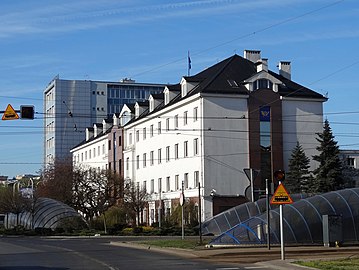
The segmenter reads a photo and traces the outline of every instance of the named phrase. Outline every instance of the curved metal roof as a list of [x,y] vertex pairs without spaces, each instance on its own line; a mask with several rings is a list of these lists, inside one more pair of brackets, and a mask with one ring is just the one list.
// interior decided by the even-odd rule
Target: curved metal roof
[[[331,192],[302,199],[290,205],[283,205],[283,218],[285,237],[285,242],[292,244],[302,244],[323,243],[323,216],[327,215],[332,217],[336,217],[335,221],[340,223],[340,233],[342,236],[340,240],[344,242],[359,242],[359,212],[359,188],[353,188]],[[267,222],[266,213],[261,213],[237,224],[224,232],[210,243],[213,244],[258,244],[267,242],[267,232],[266,234]],[[279,224],[280,220],[279,215],[279,209],[270,210],[270,229],[271,243],[279,243],[280,235],[280,231]]]
[[6,221],[5,220],[5,225],[9,228],[19,225],[23,226],[28,229],[33,228],[41,227],[42,228],[48,228],[55,229],[60,223],[64,219],[70,217],[74,217],[81,216],[73,208],[61,202],[48,198],[40,198],[35,201],[34,209],[34,213],[28,212],[24,212],[19,214],[18,218],[16,214],[9,214]]

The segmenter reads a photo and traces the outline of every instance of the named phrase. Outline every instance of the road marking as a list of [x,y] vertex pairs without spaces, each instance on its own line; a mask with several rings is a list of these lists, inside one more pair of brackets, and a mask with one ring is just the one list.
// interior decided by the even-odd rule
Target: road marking
[[216,268],[216,270],[237,270],[241,268],[239,268],[235,267],[237,268]]
[[263,269],[263,267],[261,266],[253,266],[249,267],[243,267],[246,269]]

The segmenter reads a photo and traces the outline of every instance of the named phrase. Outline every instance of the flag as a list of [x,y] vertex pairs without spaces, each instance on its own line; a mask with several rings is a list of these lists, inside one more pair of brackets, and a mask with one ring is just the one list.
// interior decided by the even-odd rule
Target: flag
[[188,50],[188,77],[190,74],[191,64],[191,60],[190,55]]

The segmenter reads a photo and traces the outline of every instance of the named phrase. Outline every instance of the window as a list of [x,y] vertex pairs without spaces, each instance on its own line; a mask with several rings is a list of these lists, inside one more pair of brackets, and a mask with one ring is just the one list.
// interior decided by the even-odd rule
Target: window
[[193,120],[194,122],[198,120],[198,107],[195,107],[193,110]]
[[95,159],[96,155],[96,148],[93,148],[93,156]]
[[91,159],[91,156],[92,152],[90,148],[89,153],[89,159]]
[[355,159],[350,157],[348,157],[347,160],[347,165],[351,167],[355,167]]
[[129,168],[129,157],[127,157],[126,160],[126,169],[128,172]]
[[188,157],[188,141],[185,141],[184,144],[184,157]]
[[140,167],[140,157],[138,154],[136,157],[136,168],[139,169]]
[[273,89],[273,84],[270,80],[266,79],[259,79],[254,82],[253,88],[254,90],[261,89]]
[[175,144],[174,148],[175,148],[174,152],[175,150],[175,159],[178,159],[179,155],[178,148],[178,144]]
[[185,110],[183,118],[184,124],[185,125],[187,125],[188,117],[188,112],[186,111]]
[[175,190],[179,190],[180,189],[179,184],[179,175],[175,175]]
[[170,146],[167,146],[166,149],[166,162],[169,162],[170,160]]
[[143,167],[146,167],[146,153],[144,153],[143,156]]
[[145,181],[143,181],[143,189],[146,193],[147,191],[147,182]]
[[161,164],[162,160],[161,149],[158,149],[158,164]]
[[161,134],[161,122],[158,122],[158,134]]
[[162,179],[160,178],[158,178],[158,193],[161,193],[162,191]]
[[185,173],[184,176],[184,188],[187,189],[188,189],[188,173]]
[[151,151],[150,154],[150,166],[153,166],[154,164],[154,151]]
[[153,131],[154,133],[154,128],[152,124],[150,127],[150,137],[153,137],[154,135],[154,134]]
[[195,171],[194,174],[194,185],[192,186],[197,187],[198,187],[199,181],[199,171]]
[[[130,146],[132,143],[132,133],[129,133],[129,139],[128,137],[129,143]],[[111,150],[110,148],[109,150]]]
[[118,145],[121,146],[122,144],[122,139],[121,134],[118,138]]
[[111,149],[111,145],[112,143],[110,139],[108,142],[108,148],[109,152]]
[[98,155],[99,157],[101,153],[100,149],[102,148],[99,146],[98,146],[98,150],[97,153],[98,151]]
[[104,156],[105,152],[105,144],[103,144],[102,147],[102,153]]
[[166,177],[166,191],[169,192],[170,190],[170,177],[168,177],[170,176]]
[[136,130],[136,142],[140,141],[139,140],[139,130]]
[[174,128],[177,129],[178,129],[178,115],[175,115],[174,120]]
[[198,155],[199,151],[198,146],[198,138],[195,138],[193,141],[193,143],[194,155]]
[[87,160],[87,151],[85,151],[85,160]]
[[151,179],[150,188],[150,192],[151,194],[154,193],[154,179]]
[[143,140],[147,139],[146,138],[146,128],[143,128]]
[[170,124],[170,119],[168,118],[166,118],[166,131],[169,131],[170,127],[169,128]]

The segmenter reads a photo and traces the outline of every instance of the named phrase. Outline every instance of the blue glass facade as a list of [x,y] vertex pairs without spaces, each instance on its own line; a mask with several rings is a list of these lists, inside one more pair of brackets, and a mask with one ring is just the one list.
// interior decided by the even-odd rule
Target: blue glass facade
[[137,101],[146,101],[151,94],[158,94],[163,92],[165,86],[156,86],[136,84],[137,85],[115,85],[109,84],[107,89],[108,105],[107,111],[109,116],[111,116],[115,113],[119,113],[121,111],[123,104],[129,104],[134,103]]

